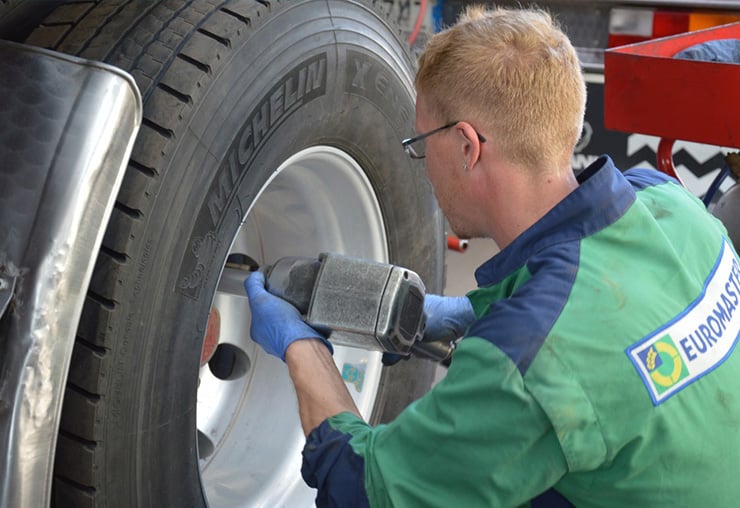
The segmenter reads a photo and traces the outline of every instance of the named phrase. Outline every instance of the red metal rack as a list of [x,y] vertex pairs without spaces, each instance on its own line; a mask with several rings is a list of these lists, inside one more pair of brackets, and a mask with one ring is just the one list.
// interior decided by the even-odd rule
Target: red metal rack
[[673,58],[677,52],[700,43],[723,39],[740,39],[740,22],[611,49],[605,53],[605,126],[610,129],[627,132],[653,135],[661,138],[658,153],[658,169],[678,178],[672,160],[672,147],[675,140],[684,140],[740,149],[740,65],[734,64]]

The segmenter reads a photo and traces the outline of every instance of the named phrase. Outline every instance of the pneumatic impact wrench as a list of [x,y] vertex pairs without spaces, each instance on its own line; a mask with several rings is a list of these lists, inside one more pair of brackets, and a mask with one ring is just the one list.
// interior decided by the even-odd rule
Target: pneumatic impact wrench
[[265,270],[267,291],[291,303],[298,309],[306,323],[327,336],[333,344],[385,352],[406,357],[413,355],[447,364],[453,349],[452,342],[423,342],[425,323],[424,305],[425,287],[419,276],[412,271],[399,266],[331,253],[321,253],[318,258],[296,257],[281,258]]

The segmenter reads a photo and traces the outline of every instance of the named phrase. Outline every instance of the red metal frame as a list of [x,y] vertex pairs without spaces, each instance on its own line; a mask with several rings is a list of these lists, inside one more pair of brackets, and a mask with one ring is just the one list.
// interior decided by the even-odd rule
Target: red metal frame
[[653,135],[662,138],[658,155],[659,169],[676,177],[670,150],[675,140],[685,140],[721,146],[740,148],[740,65],[734,64],[680,59],[672,58],[676,53],[696,44],[718,39],[740,39],[740,22],[610,49],[605,53],[605,98],[604,111],[606,128],[620,131]]

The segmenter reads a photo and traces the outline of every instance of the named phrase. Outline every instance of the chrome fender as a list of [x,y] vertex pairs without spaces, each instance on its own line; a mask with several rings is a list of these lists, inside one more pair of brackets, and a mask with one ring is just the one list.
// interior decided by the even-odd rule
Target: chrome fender
[[0,450],[0,507],[26,508],[49,506],[54,456],[65,383],[79,319],[96,257],[142,117],[142,101],[132,77],[122,71],[107,65],[28,46],[0,41]]

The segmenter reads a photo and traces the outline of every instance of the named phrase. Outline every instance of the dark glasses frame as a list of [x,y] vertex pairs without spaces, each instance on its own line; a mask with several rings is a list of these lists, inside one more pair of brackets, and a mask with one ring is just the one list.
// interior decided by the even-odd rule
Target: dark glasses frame
[[[460,121],[455,121],[432,130],[407,139],[402,140],[401,143],[404,150],[412,159],[421,159],[425,158],[426,154],[419,155],[413,147],[413,144],[441,131],[455,126]],[[475,131],[481,144],[485,142],[486,138],[476,131]]]

